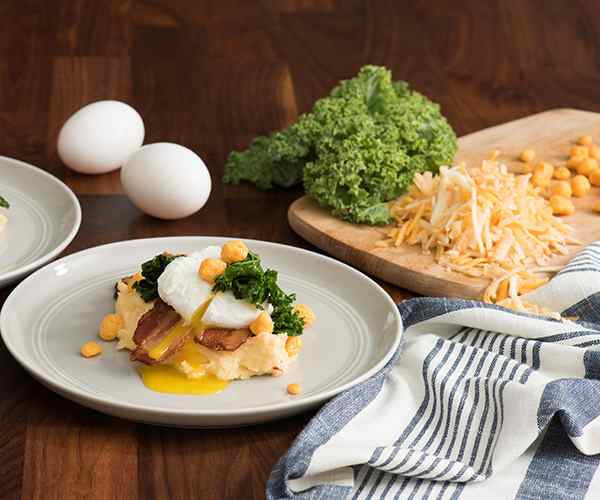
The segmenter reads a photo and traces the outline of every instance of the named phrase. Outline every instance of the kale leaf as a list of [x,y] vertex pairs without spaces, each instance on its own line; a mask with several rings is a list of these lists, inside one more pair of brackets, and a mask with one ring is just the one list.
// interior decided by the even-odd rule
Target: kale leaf
[[422,95],[410,89],[405,82],[393,82],[390,71],[383,67],[365,65],[355,78],[340,82],[327,97],[318,100],[310,113],[303,115],[292,125],[267,137],[258,137],[244,152],[232,152],[227,162],[224,182],[237,184],[242,181],[251,181],[261,189],[291,186],[303,180],[305,189],[320,205],[328,209],[337,217],[357,223],[384,224],[391,220],[387,202],[397,197],[407,190],[416,172],[430,171],[437,172],[440,166],[452,161],[457,148],[456,136],[437,105]]
[[180,256],[163,253],[143,263],[141,273],[144,279],[138,281],[134,283],[133,287],[145,302],[150,302],[158,297],[158,279],[168,264]]
[[304,321],[293,308],[293,304],[296,298],[294,294],[286,294],[279,286],[277,282],[278,276],[277,272],[271,269],[263,270],[259,256],[250,251],[245,260],[228,265],[224,273],[215,280],[213,291],[218,292],[232,291],[236,298],[246,300],[261,309],[266,301],[274,307],[271,315],[274,325],[274,334],[285,334],[289,336],[295,336],[303,334]]
[[0,197],[0,207],[9,209],[8,208],[10,207],[10,205],[6,199],[1,196]]

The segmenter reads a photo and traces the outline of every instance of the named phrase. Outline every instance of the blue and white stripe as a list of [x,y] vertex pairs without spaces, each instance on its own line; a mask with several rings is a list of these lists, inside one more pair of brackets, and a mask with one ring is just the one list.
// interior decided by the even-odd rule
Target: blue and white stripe
[[600,498],[600,351],[596,350],[600,340],[600,242],[583,249],[550,283],[529,295],[530,299],[574,317],[578,320],[560,321],[514,312],[475,301],[419,297],[399,304],[405,330],[403,344],[388,365],[372,378],[329,402],[303,431],[273,471],[267,487],[268,499],[293,499],[349,498],[355,500],[378,499],[496,499],[569,499]]

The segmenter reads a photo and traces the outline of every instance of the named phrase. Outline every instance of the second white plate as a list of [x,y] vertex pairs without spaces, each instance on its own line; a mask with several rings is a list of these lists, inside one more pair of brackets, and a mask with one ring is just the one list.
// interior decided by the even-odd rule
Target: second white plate
[[[315,406],[376,373],[390,358],[399,345],[402,327],[397,308],[387,293],[368,277],[344,264],[327,257],[290,246],[258,241],[246,240],[249,247],[261,256],[264,266],[279,270],[282,289],[296,293],[299,302],[308,304],[316,311],[316,324],[303,334],[303,351],[290,371],[281,377],[261,377],[231,383],[221,394],[206,396],[183,396],[153,392],[143,385],[126,351],[117,351],[114,343],[103,343],[104,352],[96,358],[85,359],[79,355],[80,345],[96,337],[100,319],[114,308],[113,293],[116,280],[137,270],[141,262],[166,250],[176,253],[186,253],[214,244],[224,244],[225,238],[199,237],[177,237],[128,241],[101,246],[70,255],[41,269],[22,282],[7,299],[0,315],[0,329],[8,349],[26,369],[48,387],[74,401],[106,413],[133,420],[173,426],[221,427],[251,424],[291,415]],[[304,392],[298,396],[287,396],[286,387],[291,382],[301,383]]]
[[19,279],[59,255],[74,238],[79,228],[81,220],[81,210],[78,200],[71,190],[62,182],[48,173],[23,162],[5,157],[0,157],[0,195],[7,199],[11,206],[5,212],[9,219],[8,225],[0,235],[0,286],[6,285]]

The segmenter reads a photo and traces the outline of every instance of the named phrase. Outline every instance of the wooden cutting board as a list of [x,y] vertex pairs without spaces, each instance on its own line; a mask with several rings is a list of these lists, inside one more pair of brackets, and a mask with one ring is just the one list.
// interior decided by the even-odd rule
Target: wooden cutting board
[[[377,248],[374,243],[384,238],[389,228],[351,224],[337,219],[321,208],[307,195],[292,203],[288,212],[288,220],[294,231],[317,247],[367,273],[399,286],[424,295],[475,298],[480,298],[488,282],[484,280],[445,270],[434,262],[431,256],[422,253],[420,247],[407,245],[397,248]],[[536,150],[536,161],[546,160],[556,165],[564,165],[569,151],[578,137],[589,133],[596,143],[600,144],[600,114],[570,109],[555,109],[480,131],[460,138],[456,161],[465,160],[468,165],[476,166],[494,150],[501,150],[500,160],[507,164],[512,171],[519,172],[523,164],[516,159],[519,153],[528,146]],[[582,199],[573,198],[577,213],[563,219],[574,227],[576,238],[586,244],[600,239],[600,215],[592,210],[593,205],[600,200],[600,188],[593,188],[589,195]],[[564,265],[581,247],[573,247],[570,256],[557,258],[549,265]]]

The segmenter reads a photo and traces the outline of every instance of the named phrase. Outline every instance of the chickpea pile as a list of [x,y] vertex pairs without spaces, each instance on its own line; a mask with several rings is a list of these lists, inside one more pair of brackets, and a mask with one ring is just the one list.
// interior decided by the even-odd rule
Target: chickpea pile
[[[591,135],[583,135],[577,139],[577,144],[571,147],[568,160],[564,166],[555,166],[548,162],[544,161],[533,164],[536,154],[534,150],[530,148],[523,150],[519,156],[519,160],[525,164],[521,170],[525,173],[532,173],[531,183],[540,188],[547,194],[554,215],[572,215],[575,211],[575,207],[572,201],[572,197],[581,198],[590,193],[592,186],[600,187],[600,147],[594,144]],[[600,212],[600,201],[592,207],[596,212]]]

